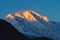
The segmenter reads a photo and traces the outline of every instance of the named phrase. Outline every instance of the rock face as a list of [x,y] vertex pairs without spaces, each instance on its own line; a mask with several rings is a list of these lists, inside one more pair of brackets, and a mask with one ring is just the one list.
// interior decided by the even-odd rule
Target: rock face
[[49,18],[45,16],[43,16],[39,14],[34,11],[30,10],[29,10],[22,12],[20,14],[20,12],[13,14],[14,15],[8,14],[6,17],[6,21],[7,21],[13,25],[14,27],[15,28],[24,35],[28,38],[32,39],[36,38],[40,39],[40,37],[46,37],[51,38],[55,40],[60,40],[60,22],[58,23],[59,22],[54,22],[50,20],[49,19]]

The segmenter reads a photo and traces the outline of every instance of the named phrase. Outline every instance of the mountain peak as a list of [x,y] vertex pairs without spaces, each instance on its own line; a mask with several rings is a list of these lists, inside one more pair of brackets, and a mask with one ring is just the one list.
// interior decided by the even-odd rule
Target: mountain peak
[[[39,19],[41,19],[44,20],[45,22],[49,22],[49,19],[45,16],[40,15],[40,14],[32,10],[23,11],[21,14],[20,12],[15,13],[14,16],[12,14],[9,14],[5,17],[10,19],[14,19],[14,16],[17,16],[18,17],[26,19],[27,21],[37,21],[38,19],[37,20],[35,16],[39,17]],[[35,15],[35,16],[34,16]]]
[[28,11],[25,11],[23,14],[27,21],[36,21],[35,17]]
[[22,14],[19,12],[14,15],[18,17],[24,18],[23,14]]
[[[16,13],[12,15],[13,14],[9,14],[5,17],[9,19],[6,19],[6,21],[7,21],[13,25],[18,31],[25,35],[26,35],[26,37],[30,38],[39,37],[44,36],[42,37],[47,37],[52,38],[57,40],[60,40],[60,29],[59,25],[60,27],[60,22],[58,23],[59,22],[54,22],[49,20],[48,17],[41,15],[38,13],[32,10],[26,10],[28,11],[18,12]],[[11,21],[11,19],[12,19],[12,20]],[[58,30],[57,31],[57,29],[58,29]],[[51,35],[52,35],[52,36],[51,37]],[[58,36],[58,39],[57,38]]]
[[8,19],[14,19],[15,17],[11,14],[9,14],[5,17]]
[[37,16],[41,18],[39,19],[45,20],[43,21],[48,22],[51,21],[47,18],[49,17],[43,16],[40,14],[32,10],[29,10],[29,12],[31,12]]
[[50,21],[46,16],[43,16],[40,18],[46,22],[49,22]]

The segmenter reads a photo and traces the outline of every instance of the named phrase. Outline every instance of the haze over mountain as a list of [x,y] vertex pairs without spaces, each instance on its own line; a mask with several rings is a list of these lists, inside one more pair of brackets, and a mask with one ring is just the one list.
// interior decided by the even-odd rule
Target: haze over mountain
[[46,37],[51,38],[55,40],[60,40],[60,22],[54,22],[50,20],[49,19],[48,17],[40,15],[40,14],[32,10],[26,10],[28,11],[18,12],[14,14],[8,14],[6,17],[6,21],[7,21],[13,25],[16,29],[27,37],[29,38],[42,37]]

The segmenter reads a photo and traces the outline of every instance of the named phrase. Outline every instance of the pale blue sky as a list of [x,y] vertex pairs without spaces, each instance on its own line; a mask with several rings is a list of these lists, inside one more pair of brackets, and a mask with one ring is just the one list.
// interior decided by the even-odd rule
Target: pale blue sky
[[0,0],[0,18],[4,18],[8,13],[13,13],[23,10],[34,10],[42,15],[48,16],[47,17],[51,20],[56,21],[60,21],[60,0]]

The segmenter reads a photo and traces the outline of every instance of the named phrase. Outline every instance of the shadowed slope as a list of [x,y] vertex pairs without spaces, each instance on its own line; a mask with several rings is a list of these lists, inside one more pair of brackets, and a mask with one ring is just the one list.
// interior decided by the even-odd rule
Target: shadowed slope
[[16,30],[11,24],[5,21],[0,19],[0,40],[52,40],[52,39],[45,37],[38,38],[38,37],[33,39],[29,39],[27,38]]
[[28,40],[28,38],[27,38],[20,33],[9,23],[5,21],[0,19],[0,40]]

